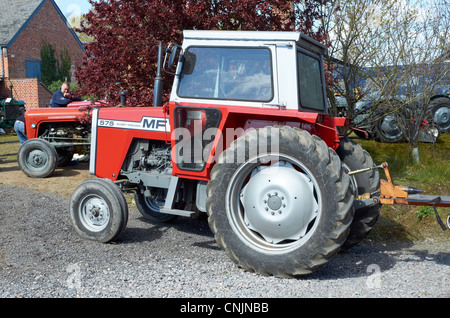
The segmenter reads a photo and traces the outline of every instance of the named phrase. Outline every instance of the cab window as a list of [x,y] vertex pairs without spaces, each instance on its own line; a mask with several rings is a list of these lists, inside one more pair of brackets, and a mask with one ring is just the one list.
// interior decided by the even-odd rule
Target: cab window
[[322,78],[322,68],[319,59],[313,57],[299,50],[297,52],[298,82],[299,82],[300,107],[321,110],[325,110],[324,90]]
[[265,102],[273,100],[273,88],[271,58],[270,50],[266,48],[232,48],[210,47],[189,47],[186,53],[190,56],[190,63],[195,64],[189,66],[189,72],[182,72],[180,78],[178,90],[178,96],[189,98],[203,98],[225,100],[236,100]]

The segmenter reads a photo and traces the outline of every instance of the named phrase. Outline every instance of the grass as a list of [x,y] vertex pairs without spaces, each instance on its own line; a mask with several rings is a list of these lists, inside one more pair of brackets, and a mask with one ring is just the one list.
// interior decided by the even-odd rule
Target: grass
[[[382,143],[367,140],[355,139],[360,145],[370,153],[375,163],[380,164],[387,161],[392,178],[401,182],[408,182],[421,185],[427,189],[423,190],[433,190],[437,184],[450,191],[450,134],[442,134],[437,144],[423,143],[419,143],[419,148],[420,164],[413,164],[410,154],[411,150],[409,144],[405,143],[394,144]],[[383,178],[385,173],[381,170]]]
[[17,158],[17,153],[20,147],[19,141],[17,136],[14,134],[8,134],[4,135],[0,135],[0,165],[1,163],[12,162],[16,162]]
[[[443,133],[435,145],[428,143],[419,143],[420,164],[414,164],[411,157],[411,148],[408,143],[391,144],[359,139],[355,137],[354,140],[367,150],[372,157],[376,165],[387,162],[389,166],[389,170],[395,184],[405,186],[413,186],[422,190],[429,195],[443,195],[450,196],[450,133]],[[368,238],[377,241],[384,241],[394,239],[412,241],[422,240],[426,238],[448,240],[449,231],[442,231],[436,220],[433,208],[424,206],[385,205],[382,209],[380,219]],[[450,208],[437,208],[438,212],[444,223],[450,212]],[[380,169],[380,178],[386,179],[384,171]]]

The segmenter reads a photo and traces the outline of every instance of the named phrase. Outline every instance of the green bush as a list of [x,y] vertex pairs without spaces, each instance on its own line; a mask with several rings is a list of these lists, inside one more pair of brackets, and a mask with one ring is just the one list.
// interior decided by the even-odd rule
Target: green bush
[[435,213],[433,208],[429,206],[420,206],[415,212],[416,218],[419,222],[420,221],[430,216],[433,216],[434,214]]

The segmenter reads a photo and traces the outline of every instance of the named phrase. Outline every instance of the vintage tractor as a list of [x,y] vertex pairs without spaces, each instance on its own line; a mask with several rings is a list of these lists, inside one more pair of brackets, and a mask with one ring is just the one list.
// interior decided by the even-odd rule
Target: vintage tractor
[[[397,108],[406,103],[400,99],[391,99],[383,100],[376,96],[367,95],[360,99],[355,105],[352,122],[354,126],[352,128],[356,135],[365,139],[372,139],[386,143],[406,142],[406,139],[403,132],[398,124],[398,118],[412,118],[410,107],[418,107],[418,103],[410,103],[408,106],[394,112],[389,110]],[[440,136],[440,127],[437,123],[433,122],[431,117],[429,121],[423,119],[418,132],[418,142],[433,143],[437,142]]]
[[8,129],[13,128],[17,117],[25,113],[25,102],[22,100],[18,100],[14,99],[12,86],[10,86],[10,97],[6,98],[7,99],[0,100],[0,129]]
[[[123,192],[133,192],[138,210],[143,216],[155,222],[167,222],[178,216],[190,216],[207,213],[210,227],[219,246],[223,248],[231,259],[245,269],[265,275],[286,277],[310,273],[328,262],[340,249],[351,247],[364,239],[377,220],[381,206],[377,197],[357,197],[363,194],[375,193],[380,187],[379,175],[369,154],[353,141],[338,134],[338,127],[348,126],[346,118],[334,118],[327,115],[323,61],[324,46],[305,35],[294,32],[208,31],[185,31],[183,47],[172,44],[164,51],[160,43],[153,107],[126,108],[101,108],[92,110],[90,158],[90,172],[97,177],[83,181],[73,192],[70,202],[70,219],[77,233],[83,238],[101,242],[116,241],[128,223],[128,207]],[[175,74],[170,100],[165,106],[161,103],[162,73],[165,69]]]
[[67,108],[40,108],[27,110],[25,114],[26,130],[28,141],[21,146],[18,153],[18,163],[23,172],[28,176],[34,178],[43,178],[49,176],[57,166],[61,167],[67,165],[72,159],[74,154],[84,155],[88,155],[90,151],[91,125],[91,119],[92,109],[100,107],[110,107],[110,105],[103,101],[86,101],[82,102],[73,102],[69,104]]

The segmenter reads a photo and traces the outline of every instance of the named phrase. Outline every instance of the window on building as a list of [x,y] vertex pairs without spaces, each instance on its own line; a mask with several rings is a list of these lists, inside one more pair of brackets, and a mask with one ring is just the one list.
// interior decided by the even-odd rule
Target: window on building
[[26,61],[26,74],[27,78],[39,78],[41,81],[42,76],[41,69],[41,62],[39,61]]

